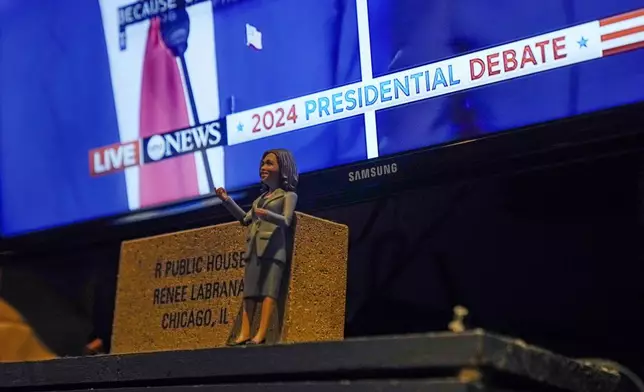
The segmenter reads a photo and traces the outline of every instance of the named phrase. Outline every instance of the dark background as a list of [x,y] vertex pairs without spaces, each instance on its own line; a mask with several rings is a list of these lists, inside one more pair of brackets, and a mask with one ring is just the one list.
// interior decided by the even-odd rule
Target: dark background
[[[644,138],[640,121],[630,122],[628,133],[615,131],[616,116],[601,125],[612,138],[586,138],[575,143],[552,142],[541,158],[508,159],[482,171],[470,152],[439,181],[410,181],[373,187],[369,197],[344,196],[334,202],[302,203],[300,210],[350,226],[346,336],[356,336],[446,330],[456,303],[470,308],[469,325],[513,336],[572,357],[609,357],[644,375],[644,297],[643,232]],[[3,254],[1,295],[20,310],[47,344],[60,355],[81,355],[83,345],[97,335],[109,345],[119,256],[120,239],[99,236],[90,243],[84,242],[65,247],[40,244]],[[201,224],[230,219],[220,206],[197,213],[203,215]],[[580,129],[580,124],[566,124],[567,133],[557,128],[558,138]],[[419,173],[434,171],[431,161],[414,169]],[[163,226],[163,231],[187,227],[170,219],[170,226]],[[452,146],[446,156],[463,153],[465,147]],[[154,229],[141,230],[128,237],[150,235]],[[483,149],[476,155],[496,158],[491,150]],[[302,178],[303,182],[321,180],[314,176]],[[340,186],[321,182],[321,188]],[[547,131],[531,130],[530,136]],[[526,146],[516,145],[517,152]]]

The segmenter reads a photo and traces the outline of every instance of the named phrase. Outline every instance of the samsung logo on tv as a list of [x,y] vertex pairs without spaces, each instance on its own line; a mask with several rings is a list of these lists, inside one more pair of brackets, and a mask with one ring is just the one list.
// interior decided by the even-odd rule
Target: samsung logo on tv
[[352,182],[378,177],[395,174],[397,171],[397,163],[392,163],[390,164],[386,164],[349,172],[349,181]]

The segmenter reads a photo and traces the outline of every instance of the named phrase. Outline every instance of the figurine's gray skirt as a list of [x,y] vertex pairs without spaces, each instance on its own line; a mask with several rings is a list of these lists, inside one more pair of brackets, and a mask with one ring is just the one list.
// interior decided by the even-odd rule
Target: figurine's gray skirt
[[285,263],[271,259],[258,258],[253,246],[250,256],[246,262],[244,281],[244,298],[270,297],[275,299],[279,299],[279,294],[282,278],[285,272]]

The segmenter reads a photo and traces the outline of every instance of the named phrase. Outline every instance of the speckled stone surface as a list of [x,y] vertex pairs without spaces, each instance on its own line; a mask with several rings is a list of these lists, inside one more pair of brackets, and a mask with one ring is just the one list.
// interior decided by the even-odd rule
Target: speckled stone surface
[[[241,259],[245,242],[245,228],[235,222],[125,242],[122,244],[112,341],[112,354],[221,347],[234,337],[239,320],[243,287],[243,263]],[[285,297],[279,312],[275,312],[275,320],[267,341],[286,343],[292,342],[338,340],[343,338],[346,291],[346,270],[348,250],[348,227],[297,212],[297,224],[288,290],[283,290]]]
[[293,263],[291,267],[291,279],[286,306],[285,319],[280,342],[294,342],[340,340],[344,337],[347,271],[348,244],[349,232],[347,226],[299,213],[293,255]]

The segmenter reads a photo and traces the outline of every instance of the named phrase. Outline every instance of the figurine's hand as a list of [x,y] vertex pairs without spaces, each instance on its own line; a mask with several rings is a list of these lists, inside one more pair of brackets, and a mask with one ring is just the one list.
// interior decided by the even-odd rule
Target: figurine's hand
[[268,214],[267,210],[260,208],[256,208],[255,210],[255,214],[258,218],[262,219],[266,218],[266,217]]
[[225,201],[228,199],[228,195],[225,189],[220,187],[215,190],[216,195],[220,200]]

